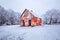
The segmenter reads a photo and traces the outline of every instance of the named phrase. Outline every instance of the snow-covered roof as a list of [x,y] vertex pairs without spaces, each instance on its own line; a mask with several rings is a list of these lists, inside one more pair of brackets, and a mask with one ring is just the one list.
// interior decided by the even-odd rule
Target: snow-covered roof
[[25,9],[21,15],[21,17],[24,16],[29,16],[27,17],[31,16],[34,16],[30,10]]

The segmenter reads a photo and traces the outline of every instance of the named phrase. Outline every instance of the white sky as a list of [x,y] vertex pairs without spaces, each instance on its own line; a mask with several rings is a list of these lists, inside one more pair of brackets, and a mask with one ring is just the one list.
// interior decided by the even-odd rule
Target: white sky
[[60,7],[60,0],[0,0],[0,5],[6,8],[7,9],[11,9],[17,12],[21,12],[22,13],[25,8],[29,10],[34,10],[32,11],[36,14],[35,15],[39,16],[37,15],[41,15],[45,13],[45,11],[52,9],[59,9]]

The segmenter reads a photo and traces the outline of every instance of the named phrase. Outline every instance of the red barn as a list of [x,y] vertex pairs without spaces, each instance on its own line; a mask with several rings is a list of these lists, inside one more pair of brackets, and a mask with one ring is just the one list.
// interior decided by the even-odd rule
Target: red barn
[[28,10],[26,8],[20,17],[20,26],[34,26],[41,25],[42,22],[41,18],[36,17]]

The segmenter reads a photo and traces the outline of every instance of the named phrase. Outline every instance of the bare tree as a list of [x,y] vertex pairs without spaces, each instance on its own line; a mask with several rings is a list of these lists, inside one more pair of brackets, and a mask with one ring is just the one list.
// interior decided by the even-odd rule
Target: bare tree
[[9,25],[14,25],[19,24],[20,13],[14,11],[10,9],[8,10],[4,9],[1,5],[0,8],[0,25],[4,25],[2,24]]
[[59,18],[60,19],[59,15],[60,17],[60,11],[59,11],[55,9],[51,9],[53,10],[48,10],[44,16],[45,20],[45,22],[43,23],[48,24],[53,24],[58,23]]

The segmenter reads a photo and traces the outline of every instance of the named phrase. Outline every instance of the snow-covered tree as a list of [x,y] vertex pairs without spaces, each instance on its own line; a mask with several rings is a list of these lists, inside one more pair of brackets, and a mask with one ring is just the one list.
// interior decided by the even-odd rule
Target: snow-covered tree
[[10,10],[7,11],[7,15],[8,13],[7,18],[7,24],[11,24],[14,25],[19,24],[20,13],[16,12],[14,12],[14,11],[10,9]]
[[20,13],[14,11],[10,9],[8,10],[4,9],[1,5],[0,8],[0,25],[4,25],[2,24],[9,25],[14,25],[19,24]]
[[5,14],[5,10],[1,5],[0,8],[0,25],[4,24],[6,20],[5,17],[6,19]]
[[44,23],[47,24],[52,24],[59,23],[60,21],[59,22],[60,18],[60,11],[59,11],[55,9],[51,9],[53,10],[48,10],[44,16]]

